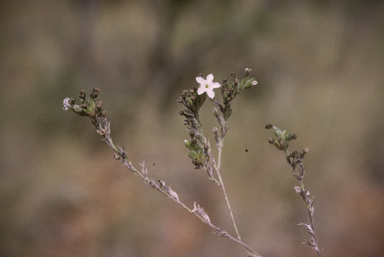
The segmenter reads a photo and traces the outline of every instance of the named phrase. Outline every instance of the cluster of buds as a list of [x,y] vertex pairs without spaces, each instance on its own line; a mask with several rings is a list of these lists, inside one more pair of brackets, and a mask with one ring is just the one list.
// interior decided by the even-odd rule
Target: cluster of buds
[[305,148],[301,151],[303,152],[295,151],[288,152],[288,142],[293,139],[297,138],[295,134],[292,134],[285,130],[283,131],[276,127],[271,124],[267,124],[265,129],[273,129],[276,138],[269,137],[269,143],[274,145],[280,150],[285,151],[287,161],[290,165],[292,169],[293,174],[298,181],[303,181],[305,169],[302,160],[307,153],[309,153],[309,149]]
[[105,118],[107,114],[106,110],[102,109],[103,104],[98,98],[97,100],[99,89],[97,88],[92,89],[92,90],[88,99],[86,99],[86,95],[84,91],[82,90],[79,91],[79,96],[81,103],[80,105],[75,104],[76,100],[72,98],[68,98],[68,97],[63,100],[63,109],[66,110],[70,109],[74,112],[78,114],[83,116],[87,116],[92,119],[103,117]]
[[309,151],[309,149],[307,148],[305,148],[301,151],[303,152],[294,151],[290,152],[286,157],[289,164],[291,165],[293,173],[297,180],[302,181],[304,177],[304,174],[305,170],[302,160],[304,157]]
[[188,155],[192,160],[192,162],[195,166],[196,169],[199,169],[205,166],[209,160],[209,153],[208,155],[209,146],[205,144],[202,143],[201,140],[197,140],[193,131],[190,131],[189,136],[190,134],[190,138],[187,140],[185,140],[185,145],[190,151]]
[[181,113],[179,114],[186,116],[187,119],[188,114],[191,115],[195,116],[197,114],[204,103],[207,97],[207,94],[201,94],[199,95],[196,88],[189,90],[183,90],[180,96],[176,102],[181,103],[188,109],[184,111],[186,115],[185,115]]
[[179,114],[185,117],[184,124],[190,132],[190,138],[187,140],[185,140],[185,145],[190,151],[188,155],[192,160],[192,162],[197,170],[203,167],[205,163],[209,161],[208,152],[209,148],[204,137],[199,119],[198,113],[203,104],[207,97],[207,94],[203,94],[199,95],[196,88],[192,90],[184,90],[181,94],[177,101],[182,104],[187,108],[179,112]]
[[280,150],[286,151],[288,148],[288,142],[292,140],[292,139],[296,139],[298,137],[294,134],[290,133],[286,130],[282,131],[278,128],[272,125],[272,124],[268,124],[264,127],[267,129],[273,129],[275,136],[276,134],[276,138],[271,137],[268,139],[269,143],[274,145]]
[[250,88],[253,86],[257,85],[258,82],[253,78],[249,78],[249,76],[252,71],[252,69],[248,68],[246,68],[244,77],[240,80],[238,79],[236,74],[231,72],[232,82],[233,83],[229,83],[228,80],[223,80],[221,90],[223,101],[223,105],[219,104],[220,111],[223,113],[225,121],[226,120],[228,120],[232,113],[231,104],[234,98],[241,92],[245,89]]

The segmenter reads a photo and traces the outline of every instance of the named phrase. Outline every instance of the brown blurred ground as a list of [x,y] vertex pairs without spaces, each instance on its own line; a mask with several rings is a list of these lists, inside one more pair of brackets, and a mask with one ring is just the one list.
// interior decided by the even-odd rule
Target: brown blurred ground
[[[191,206],[195,200],[204,207],[213,222],[233,233],[220,190],[207,180],[204,172],[194,170],[183,143],[187,133],[178,112],[182,107],[175,101],[181,91],[196,86],[195,75],[213,73],[218,82],[236,72],[241,76],[244,68],[250,67],[259,84],[235,100],[224,152],[223,175],[243,239],[264,256],[316,256],[309,247],[300,244],[307,234],[297,223],[307,221],[304,206],[293,190],[296,183],[282,154],[267,143],[271,133],[263,128],[267,122],[296,133],[299,138],[290,145],[293,150],[309,147],[310,153],[305,161],[307,169],[305,184],[316,198],[315,220],[320,244],[325,256],[384,256],[384,138],[384,4],[380,1],[202,1],[197,0],[95,1],[1,1],[0,6],[0,103],[2,120],[0,124],[0,256],[109,256],[246,256],[236,244],[212,234],[209,228],[146,185],[113,160],[111,150],[101,141],[88,120],[61,110],[64,97],[77,97],[77,90],[100,87],[100,95],[112,124],[112,136],[118,145],[124,145],[136,166],[145,159],[151,175],[170,184],[184,202]],[[207,134],[215,124],[208,101],[201,115]]]

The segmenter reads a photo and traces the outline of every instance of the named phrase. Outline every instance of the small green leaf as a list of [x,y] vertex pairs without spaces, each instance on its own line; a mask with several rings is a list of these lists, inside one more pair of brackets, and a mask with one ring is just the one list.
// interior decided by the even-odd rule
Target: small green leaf
[[231,108],[227,108],[225,111],[224,118],[226,120],[228,120],[232,113],[232,109]]
[[274,126],[273,125],[273,130],[276,136],[281,139],[285,141],[285,137],[284,132],[283,132],[278,128]]

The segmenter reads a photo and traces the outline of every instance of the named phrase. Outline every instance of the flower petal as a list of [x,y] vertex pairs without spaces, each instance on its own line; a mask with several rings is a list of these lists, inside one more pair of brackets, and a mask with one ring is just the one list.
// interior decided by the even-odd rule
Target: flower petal
[[198,76],[200,77],[196,77],[196,81],[200,84],[205,84],[206,80],[202,77]]
[[200,86],[197,91],[198,95],[200,95],[204,93],[205,92],[207,92],[207,90],[204,86]]
[[213,90],[207,90],[206,92],[209,98],[213,99],[215,95],[215,94]]
[[217,82],[215,82],[211,84],[210,87],[213,88],[220,88],[221,86],[221,84]]
[[207,79],[206,79],[210,84],[212,82],[214,78],[213,74],[209,74],[208,76],[207,74]]

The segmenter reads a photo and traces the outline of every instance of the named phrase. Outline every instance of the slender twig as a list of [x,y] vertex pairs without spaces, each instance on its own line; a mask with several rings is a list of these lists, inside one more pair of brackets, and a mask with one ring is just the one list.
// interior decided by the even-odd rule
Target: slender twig
[[[303,182],[305,170],[304,166],[301,160],[308,151],[307,149],[304,149],[302,154],[297,154],[297,152],[293,152],[296,158],[298,158],[288,162],[291,166],[292,172],[299,182],[300,187],[295,187],[295,191],[302,197],[304,202],[307,209],[308,214],[309,224],[301,223],[297,224],[300,226],[304,226],[307,228],[307,232],[311,235],[311,241],[305,240],[304,243],[308,245],[317,252],[318,257],[321,257],[321,251],[320,251],[317,237],[314,224],[314,217],[313,219],[314,211],[314,197],[311,198],[309,197],[310,193],[305,187]],[[297,162],[298,164],[297,166],[293,163]],[[298,165],[298,171],[296,169]],[[293,155],[292,154],[288,155],[287,156]]]
[[223,180],[221,174],[220,170],[221,164],[222,149],[223,149],[224,138],[222,138],[221,137],[220,142],[218,149],[218,158],[217,163],[214,164],[215,169],[218,177],[219,178],[220,186],[223,192],[226,202],[232,221],[234,227],[237,235],[238,240],[242,241],[241,240],[241,237],[235,221],[232,209],[228,198]]

